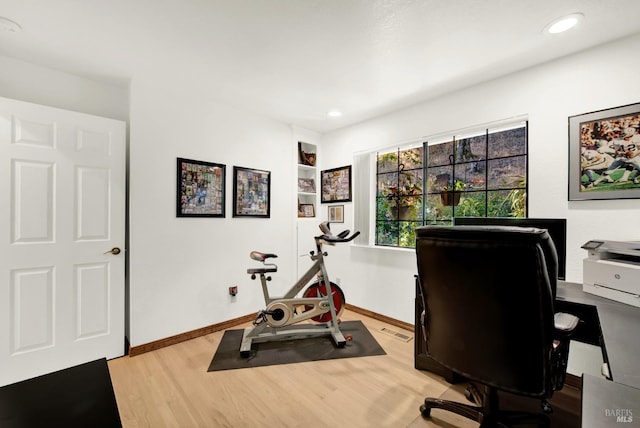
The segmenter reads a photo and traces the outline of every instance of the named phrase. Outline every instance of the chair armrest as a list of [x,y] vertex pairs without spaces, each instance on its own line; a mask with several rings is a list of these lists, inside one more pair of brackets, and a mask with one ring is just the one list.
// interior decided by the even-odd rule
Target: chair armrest
[[565,313],[560,312],[554,314],[554,320],[555,330],[559,333],[569,334],[575,329],[579,322],[579,318],[573,315]]
[[553,351],[551,357],[551,380],[554,390],[560,390],[564,384],[568,359],[569,349],[570,337],[580,321],[578,317],[565,313],[554,313],[555,337],[553,344]]
[[426,314],[426,310],[423,310],[420,317],[420,325],[419,327],[422,333],[423,339],[426,343],[427,339],[425,325]]

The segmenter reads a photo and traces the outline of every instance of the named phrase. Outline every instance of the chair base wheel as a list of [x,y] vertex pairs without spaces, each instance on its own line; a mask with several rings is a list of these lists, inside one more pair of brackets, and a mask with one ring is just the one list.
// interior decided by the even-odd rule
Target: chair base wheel
[[480,406],[482,405],[482,394],[475,384],[471,383],[465,389],[464,394],[468,401],[477,405]]
[[474,398],[470,391],[467,389],[465,389],[464,394],[467,400],[473,403],[475,403]]
[[424,405],[421,405],[420,407],[420,411],[423,417],[428,418],[430,418],[431,408],[428,407]]
[[[520,426],[524,425],[551,428],[550,420],[547,415],[540,413],[530,413],[515,411],[500,410],[498,407],[498,398],[496,389],[485,386],[482,395],[473,398],[483,404],[482,406],[475,406],[456,401],[452,401],[436,398],[427,397],[420,409],[422,417],[427,418],[431,418],[431,409],[438,409],[454,413],[473,421],[480,422],[480,428],[508,428],[514,426]],[[473,392],[479,392],[478,388],[472,387],[470,396],[474,396]]]

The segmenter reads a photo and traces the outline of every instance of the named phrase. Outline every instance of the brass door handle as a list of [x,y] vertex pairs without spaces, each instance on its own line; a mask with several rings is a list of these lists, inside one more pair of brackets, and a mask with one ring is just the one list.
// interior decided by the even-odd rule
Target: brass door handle
[[121,252],[120,248],[116,247],[113,247],[111,250],[107,251],[104,253],[102,254],[107,254],[109,253],[115,255],[121,254],[119,253]]

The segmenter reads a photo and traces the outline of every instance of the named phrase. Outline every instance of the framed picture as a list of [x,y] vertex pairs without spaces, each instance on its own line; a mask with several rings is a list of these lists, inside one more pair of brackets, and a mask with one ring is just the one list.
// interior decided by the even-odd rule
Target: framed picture
[[315,181],[313,178],[298,178],[298,192],[310,193],[314,193],[316,192]]
[[181,158],[177,158],[177,184],[176,217],[225,217],[225,165],[214,163]]
[[342,167],[321,171],[321,189],[322,187],[321,199],[321,203],[344,202],[352,201],[351,182],[351,165]]
[[315,217],[315,209],[313,204],[300,204],[299,207],[299,217]]
[[331,205],[333,206],[328,206],[328,221],[332,223],[343,223],[344,221],[344,205]]
[[270,217],[270,171],[266,171],[234,166],[234,189],[233,212],[233,217],[251,216],[252,217]]
[[634,104],[569,117],[569,200],[617,199],[630,198],[640,198],[640,103]]

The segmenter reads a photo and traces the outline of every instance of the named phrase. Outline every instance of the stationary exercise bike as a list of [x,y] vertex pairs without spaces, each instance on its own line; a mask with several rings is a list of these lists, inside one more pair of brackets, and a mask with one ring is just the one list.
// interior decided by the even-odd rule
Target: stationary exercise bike
[[[252,344],[273,341],[308,338],[329,335],[337,347],[344,347],[347,340],[339,328],[339,317],[344,309],[345,301],[343,292],[338,285],[330,281],[323,259],[328,254],[322,250],[323,244],[333,245],[352,241],[361,232],[356,232],[348,237],[350,231],[346,230],[336,235],[332,235],[329,222],[323,222],[319,226],[323,234],[315,237],[316,251],[310,251],[310,258],[314,263],[309,269],[286,293],[282,298],[270,298],[267,283],[272,278],[267,274],[277,272],[277,266],[273,263],[268,263],[269,259],[277,258],[276,254],[254,251],[250,252],[250,258],[263,263],[264,267],[246,269],[254,281],[259,274],[261,282],[266,308],[259,311],[252,326],[244,329],[240,352],[242,357],[249,357]],[[308,286],[301,297],[295,297],[316,275],[318,280]],[[292,326],[305,320],[311,320],[320,324],[307,323],[303,326]]]

